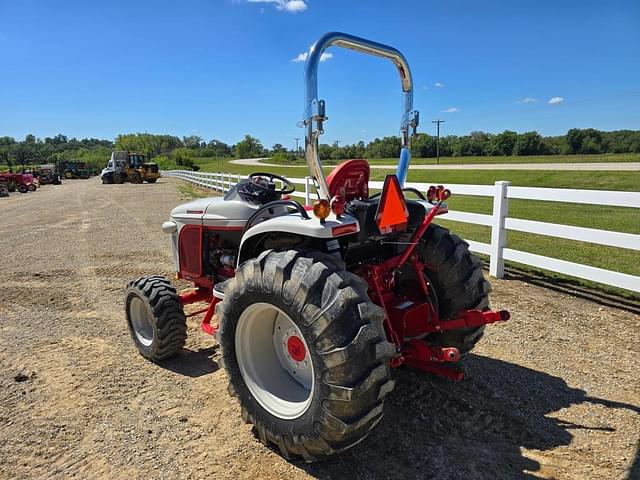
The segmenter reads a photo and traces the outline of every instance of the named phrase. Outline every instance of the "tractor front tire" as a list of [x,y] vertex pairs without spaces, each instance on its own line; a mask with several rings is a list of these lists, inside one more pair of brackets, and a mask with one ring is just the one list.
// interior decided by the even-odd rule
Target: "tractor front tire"
[[147,276],[130,282],[125,294],[125,309],[128,327],[135,344],[142,356],[151,361],[155,362],[172,356],[184,346],[186,338],[186,321],[183,308],[176,290],[164,276]]
[[[435,291],[439,316],[443,322],[457,318],[461,312],[468,309],[485,310],[489,308],[488,294],[491,290],[491,285],[484,277],[481,260],[470,252],[468,244],[445,228],[435,224],[431,224],[422,238],[418,247],[418,254],[421,261],[427,264],[425,274]],[[457,348],[462,355],[470,352],[483,335],[485,326],[481,327],[451,330],[431,335],[428,340],[438,345]]]
[[225,290],[225,300],[218,305],[216,312],[220,319],[218,338],[222,352],[222,362],[229,380],[229,393],[239,399],[244,421],[253,425],[259,439],[266,445],[274,445],[285,458],[299,456],[310,462],[350,448],[367,437],[382,418],[384,397],[395,387],[390,370],[390,358],[396,354],[395,346],[387,341],[383,326],[384,312],[370,301],[364,281],[344,268],[344,264],[333,256],[315,251],[288,250],[266,252],[241,264]]
[[149,183],[156,183],[157,179],[158,178],[148,178],[145,180]]
[[133,172],[129,177],[130,183],[136,184],[140,184],[143,183],[143,179],[141,175],[137,172]]
[[28,193],[29,191],[29,189],[27,185],[21,184],[19,186],[18,184],[17,190],[21,193]]

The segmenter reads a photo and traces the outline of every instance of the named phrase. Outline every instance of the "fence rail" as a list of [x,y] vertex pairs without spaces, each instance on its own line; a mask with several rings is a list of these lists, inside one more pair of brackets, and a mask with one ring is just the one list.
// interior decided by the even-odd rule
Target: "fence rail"
[[[466,240],[472,251],[490,256],[490,274],[498,279],[504,277],[504,260],[512,261],[579,278],[633,291],[640,292],[640,277],[507,248],[507,231],[511,230],[614,247],[640,251],[640,235],[627,233],[513,218],[508,216],[508,199],[537,200],[583,204],[600,205],[602,198],[606,198],[609,205],[633,208],[640,208],[640,192],[604,191],[511,186],[508,181],[499,181],[492,185],[446,184],[454,194],[493,197],[493,211],[491,215],[450,210],[445,219],[454,221],[491,227],[491,243]],[[186,171],[166,171],[163,176],[180,178],[198,186],[222,192],[246,176],[227,173],[205,173]],[[302,198],[307,206],[317,199],[311,177],[289,179],[292,183],[305,186],[303,190],[294,192],[292,196]],[[407,182],[406,186],[425,191],[430,184]],[[383,182],[373,181],[368,184],[371,189],[382,189]]]

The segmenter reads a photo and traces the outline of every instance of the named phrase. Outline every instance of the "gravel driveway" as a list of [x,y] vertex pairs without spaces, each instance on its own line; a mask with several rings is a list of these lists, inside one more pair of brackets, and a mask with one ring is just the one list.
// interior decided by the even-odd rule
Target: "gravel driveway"
[[130,340],[123,317],[123,289],[129,280],[145,274],[171,273],[168,238],[158,228],[171,208],[182,201],[173,180],[161,179],[156,185],[103,185],[95,178],[42,187],[38,192],[0,198],[0,249],[3,253],[0,288],[0,478],[218,479],[327,478],[444,478],[448,479],[543,478],[640,478],[640,460],[637,453],[640,430],[640,316],[515,280],[494,281],[493,307],[511,309],[512,321],[488,327],[486,337],[464,363],[468,378],[457,384],[405,369],[397,371],[397,389],[389,395],[384,419],[368,440],[344,454],[318,465],[286,460],[260,444],[240,418],[239,406],[227,395],[225,374],[218,366],[219,350],[213,338],[201,332],[195,319],[190,320],[187,348],[175,358],[156,366],[139,356]]

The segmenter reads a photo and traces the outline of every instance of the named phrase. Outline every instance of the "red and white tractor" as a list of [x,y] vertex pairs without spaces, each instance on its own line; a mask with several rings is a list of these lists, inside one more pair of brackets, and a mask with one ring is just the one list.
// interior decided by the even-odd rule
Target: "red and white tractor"
[[[413,85],[409,65],[397,49],[346,34],[329,32],[312,45],[306,61],[305,154],[319,197],[311,210],[288,197],[296,187],[283,176],[256,172],[229,189],[223,197],[201,199],[176,207],[161,228],[170,235],[177,277],[194,282],[195,289],[180,294],[164,276],[145,276],[130,282],[125,294],[126,319],[133,339],[141,355],[155,363],[181,350],[186,338],[185,305],[205,301],[208,305],[190,315],[204,314],[201,327],[218,340],[231,394],[239,399],[244,421],[253,424],[262,443],[275,445],[284,457],[299,456],[310,462],[346,449],[363,440],[382,419],[385,396],[395,388],[391,369],[405,365],[455,380],[463,378],[456,362],[474,347],[488,324],[509,319],[509,312],[489,310],[490,285],[484,278],[481,261],[471,254],[465,241],[432,222],[435,216],[446,213],[449,190],[437,185],[423,193],[403,186],[409,164],[409,141],[418,124],[418,113],[412,109]],[[325,102],[317,99],[317,69],[322,52],[334,45],[392,60],[400,75],[404,101],[401,129],[402,151],[396,175],[387,175],[381,195],[368,195],[369,167],[365,160],[347,160],[325,179],[318,155],[318,141],[325,119]]]

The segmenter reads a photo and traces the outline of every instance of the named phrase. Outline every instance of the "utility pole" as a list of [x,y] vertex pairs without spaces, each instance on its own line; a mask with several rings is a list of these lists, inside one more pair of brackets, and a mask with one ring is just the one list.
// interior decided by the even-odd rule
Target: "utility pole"
[[440,128],[440,124],[446,122],[443,120],[438,119],[431,122],[437,125],[437,165],[439,165],[440,154],[439,147]]
[[214,161],[217,161],[218,165],[218,170],[220,173],[221,169],[221,160],[218,155],[217,146],[217,141],[213,140],[211,143],[213,144],[214,148]]
[[300,139],[300,137],[294,137],[295,143],[296,141],[296,145],[295,158],[297,158],[298,157],[299,149],[298,143]]
[[339,140],[335,140],[336,154],[336,161],[340,160],[339,143],[341,143],[341,141]]

